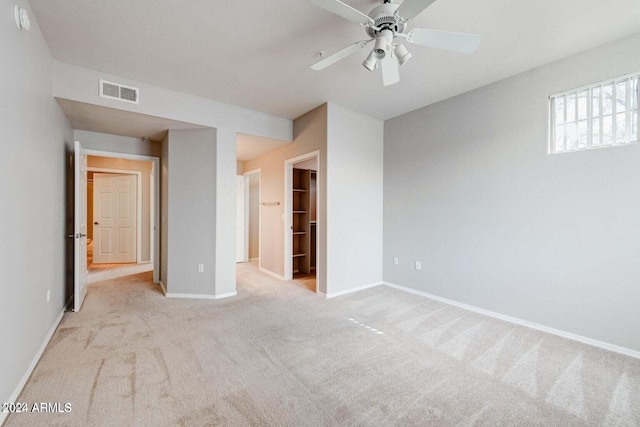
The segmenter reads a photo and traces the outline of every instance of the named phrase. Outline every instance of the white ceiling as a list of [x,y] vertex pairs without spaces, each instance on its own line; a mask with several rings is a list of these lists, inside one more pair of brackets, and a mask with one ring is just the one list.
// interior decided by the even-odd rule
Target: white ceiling
[[[412,46],[413,59],[401,68],[402,82],[384,88],[378,71],[370,73],[360,65],[367,52],[358,53],[323,71],[312,71],[308,67],[319,59],[315,55],[320,49],[330,53],[365,37],[363,29],[304,0],[229,0],[225,1],[119,0],[29,0],[55,59],[288,118],[295,118],[322,103],[330,101],[381,119],[387,119],[624,36],[640,31],[640,1],[634,0],[439,0],[410,23],[409,29],[419,27],[484,34],[483,44],[474,55],[465,55]],[[372,0],[344,0],[365,13],[380,2]]]

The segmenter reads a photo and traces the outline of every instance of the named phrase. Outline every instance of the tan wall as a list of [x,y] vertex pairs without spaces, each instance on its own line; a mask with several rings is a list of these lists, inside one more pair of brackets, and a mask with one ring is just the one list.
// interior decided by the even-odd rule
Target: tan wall
[[[262,267],[279,275],[284,275],[284,223],[282,219],[284,212],[284,164],[286,160],[314,151],[320,151],[320,164],[319,171],[321,186],[320,200],[326,201],[326,177],[327,117],[327,105],[325,104],[294,120],[294,139],[292,143],[252,160],[244,162],[244,170],[249,171],[261,168],[262,180],[262,202],[280,202],[280,206],[262,206],[260,255]],[[326,291],[326,280],[324,274],[326,267],[326,202],[323,207],[318,238],[323,249],[323,253],[318,254],[318,287],[321,293]]]
[[249,235],[249,258],[252,259],[259,257],[259,213],[260,207],[259,203],[260,195],[259,174],[250,175],[248,180],[249,196],[248,213],[249,211],[249,227],[248,231]]
[[294,168],[302,169],[317,170],[318,165],[317,167],[318,162],[317,159],[313,158],[314,159],[311,159],[294,164]]
[[[88,182],[87,185],[87,235],[88,239],[93,239],[93,227],[90,225],[93,224],[93,182]],[[92,180],[93,173],[91,171],[88,175],[88,180]]]
[[[99,168],[138,171],[142,172],[142,224],[141,224],[142,247],[141,262],[149,262],[151,258],[151,234],[150,230],[151,216],[151,207],[150,203],[151,195],[150,189],[151,173],[153,163],[149,161],[140,161],[102,157],[88,156],[87,163],[89,168],[95,167]],[[91,204],[92,206],[92,198],[88,200],[88,211]],[[92,228],[92,221],[88,225],[88,229]]]

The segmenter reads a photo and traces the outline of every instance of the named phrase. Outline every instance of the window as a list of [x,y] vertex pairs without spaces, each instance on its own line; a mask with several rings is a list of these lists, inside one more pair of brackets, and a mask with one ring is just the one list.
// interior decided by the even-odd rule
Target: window
[[556,153],[569,152],[604,147],[624,145],[634,142],[638,142],[638,112],[639,82],[640,72],[611,80],[550,96],[550,134],[549,153]]

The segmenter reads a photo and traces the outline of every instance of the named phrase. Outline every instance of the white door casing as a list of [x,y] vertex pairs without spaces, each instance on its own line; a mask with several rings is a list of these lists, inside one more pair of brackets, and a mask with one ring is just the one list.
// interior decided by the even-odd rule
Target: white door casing
[[[285,160],[284,169],[285,182],[284,191],[284,211],[283,218],[285,223],[284,232],[285,237],[284,242],[284,280],[293,280],[293,265],[292,261],[293,249],[292,238],[293,212],[292,214],[293,200],[292,196],[293,190],[293,165],[297,163],[315,158],[317,159],[318,169],[318,178],[316,184],[317,203],[316,208],[317,215],[316,222],[317,223],[316,230],[317,235],[316,246],[316,256],[320,257],[324,250],[321,237],[323,232],[324,220],[322,216],[322,207],[324,204],[324,200],[321,196],[321,164],[319,151],[315,151]],[[321,260],[317,257],[317,262],[316,279],[318,284],[323,283],[325,273],[322,268]],[[321,293],[320,286],[316,285],[316,293]]]
[[87,240],[86,242],[87,228],[86,220],[87,214],[87,157],[80,142],[75,141],[74,176],[74,266],[74,302],[73,309],[75,313],[79,311],[87,293]]
[[236,262],[246,262],[245,253],[245,245],[246,241],[245,236],[245,210],[246,188],[246,177],[241,175],[237,175],[237,202],[236,213],[237,217],[236,224]]
[[[247,261],[251,259],[250,254],[250,241],[254,239],[251,234],[252,227],[250,226],[252,215],[257,215],[257,238],[258,242],[257,246],[258,256],[258,267],[261,268],[260,252],[261,236],[261,209],[262,205],[261,194],[261,168],[250,171],[244,173],[246,189],[245,190],[246,195],[245,200],[245,216],[244,220],[245,224],[245,258]],[[251,179],[253,178],[257,179],[257,212],[253,212],[254,207],[250,202],[253,196],[251,188]]]
[[[156,284],[160,283],[160,267],[161,269],[159,237],[161,220],[160,197],[160,159],[157,157],[116,152],[111,152],[96,150],[84,149],[85,155],[90,156],[145,161],[149,161],[153,163],[152,172],[152,188],[151,192],[153,209],[153,221],[150,230],[153,234],[153,252],[154,268],[153,279]],[[124,173],[119,171],[117,173]]]
[[112,174],[94,173],[94,224],[93,263],[135,263],[137,258],[137,176],[126,174]]

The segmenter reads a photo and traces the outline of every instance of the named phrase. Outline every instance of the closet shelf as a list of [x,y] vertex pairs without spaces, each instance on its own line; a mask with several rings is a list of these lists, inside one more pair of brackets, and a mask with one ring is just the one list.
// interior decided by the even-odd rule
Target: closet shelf
[[292,270],[301,274],[310,274],[310,268],[316,264],[315,242],[316,227],[311,224],[309,220],[316,219],[317,182],[316,181],[317,176],[311,174],[309,169],[303,169],[293,168],[292,174],[291,199],[291,232],[292,260]]

